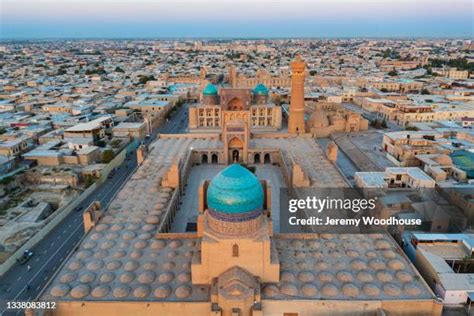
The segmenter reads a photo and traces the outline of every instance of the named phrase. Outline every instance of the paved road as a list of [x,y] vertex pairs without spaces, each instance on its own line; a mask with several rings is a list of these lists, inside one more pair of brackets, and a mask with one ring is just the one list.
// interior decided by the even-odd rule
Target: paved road
[[188,124],[188,104],[184,104],[184,105],[178,108],[172,115],[171,119],[167,122],[166,122],[159,128],[155,131],[154,136],[156,133],[173,134],[186,133]]
[[[0,280],[0,315],[4,316],[11,315],[20,315],[24,311],[7,311],[5,302],[12,301],[30,301],[36,298],[64,260],[78,244],[84,235],[82,216],[82,211],[74,211],[59,224],[42,240],[31,249],[35,254],[25,265],[15,264]],[[126,159],[113,176],[101,185],[84,201],[80,204],[81,210],[87,207],[94,201],[100,201],[103,208],[107,207],[116,193],[132,174],[131,172],[137,165],[136,156],[134,152],[130,154],[130,160]],[[169,121],[153,133],[152,137],[146,140],[147,145],[153,141],[157,133],[181,133],[186,131],[188,107],[185,105],[178,108],[172,115]],[[31,267],[30,271],[26,268]]]
[[[336,164],[352,186],[355,186],[354,173],[360,171],[357,167],[351,160],[342,150],[338,150]],[[328,138],[318,138],[317,141],[321,146],[322,148],[326,148],[328,143],[331,140]]]

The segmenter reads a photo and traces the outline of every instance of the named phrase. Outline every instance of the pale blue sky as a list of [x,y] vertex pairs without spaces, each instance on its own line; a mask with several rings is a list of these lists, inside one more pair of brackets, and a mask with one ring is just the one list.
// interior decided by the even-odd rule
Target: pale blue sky
[[473,38],[473,2],[469,0],[288,0],[139,0],[0,0],[0,38],[57,38],[72,37],[81,38],[180,37],[464,37]]

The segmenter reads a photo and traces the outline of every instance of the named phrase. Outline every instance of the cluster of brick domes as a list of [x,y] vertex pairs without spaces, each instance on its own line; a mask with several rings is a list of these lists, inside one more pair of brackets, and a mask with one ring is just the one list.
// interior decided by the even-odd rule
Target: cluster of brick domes
[[380,234],[364,235],[341,235],[321,234],[308,239],[275,239],[282,269],[279,284],[266,284],[263,291],[264,297],[271,299],[281,299],[292,297],[323,299],[382,299],[429,298],[430,294],[425,288],[419,279],[414,277],[416,273],[402,254],[398,253],[394,243],[385,236]]

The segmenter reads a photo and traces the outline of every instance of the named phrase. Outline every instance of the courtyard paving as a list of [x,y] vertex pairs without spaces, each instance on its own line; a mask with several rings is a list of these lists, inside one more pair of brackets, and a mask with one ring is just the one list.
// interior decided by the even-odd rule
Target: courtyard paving
[[[186,232],[186,227],[188,223],[194,223],[197,221],[198,199],[199,198],[198,191],[201,181],[207,179],[211,179],[220,171],[227,166],[222,165],[202,164],[204,165],[194,166],[191,170],[181,202],[181,204],[177,212],[171,228],[171,232],[176,233]],[[284,187],[285,185],[283,177],[278,167],[271,165],[265,165],[256,165],[256,176],[260,179],[269,181],[272,190],[271,195],[272,212],[273,228],[276,233],[279,229],[280,209],[279,211],[280,201],[280,188]]]

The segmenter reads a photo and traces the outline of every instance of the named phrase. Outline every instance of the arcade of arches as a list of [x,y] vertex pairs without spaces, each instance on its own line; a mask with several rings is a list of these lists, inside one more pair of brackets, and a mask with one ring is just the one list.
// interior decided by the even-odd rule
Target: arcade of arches
[[[252,151],[248,153],[248,162],[255,164],[273,164],[278,163],[278,152],[271,150],[266,151],[260,151],[256,152]],[[195,164],[220,164],[227,163],[223,161],[223,153],[220,151],[218,152],[214,150],[212,151],[205,151],[201,150],[196,152],[194,160],[193,160]],[[239,151],[239,158],[242,158]],[[232,149],[230,153],[232,155]],[[233,158],[233,156],[229,157]]]

